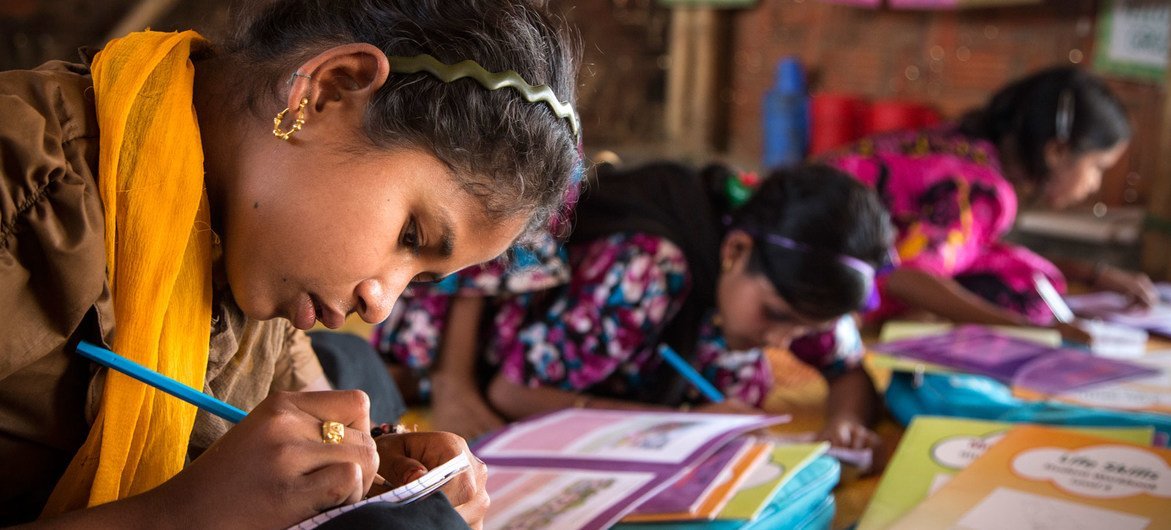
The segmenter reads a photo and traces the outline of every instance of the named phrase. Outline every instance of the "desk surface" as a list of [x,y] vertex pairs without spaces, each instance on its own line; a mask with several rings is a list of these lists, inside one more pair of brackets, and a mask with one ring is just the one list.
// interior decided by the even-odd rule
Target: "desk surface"
[[[776,388],[770,395],[764,406],[768,412],[793,414],[793,422],[772,428],[780,433],[795,433],[818,432],[822,428],[823,422],[826,386],[819,373],[783,351],[768,351],[769,359],[776,382]],[[854,468],[844,467],[841,481],[835,492],[837,508],[833,525],[834,530],[848,528],[857,523],[870,501],[881,479],[880,475],[860,476]],[[879,454],[875,458],[887,461],[897,446],[904,429],[889,417],[883,417],[875,428],[884,443]],[[412,409],[402,420],[405,425],[415,425],[424,430],[429,423],[426,409]],[[889,381],[889,371],[867,365],[877,387],[883,390]],[[1148,346],[1148,351],[1171,350],[1171,340],[1153,337]]]

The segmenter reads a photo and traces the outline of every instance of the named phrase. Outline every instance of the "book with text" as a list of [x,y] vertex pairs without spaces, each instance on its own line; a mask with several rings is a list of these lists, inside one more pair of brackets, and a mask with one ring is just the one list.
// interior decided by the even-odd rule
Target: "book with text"
[[1014,428],[927,499],[896,523],[896,528],[909,530],[920,529],[959,528],[975,530],[1064,530],[1076,528],[1107,528],[1113,530],[1134,530],[1171,527],[1171,450],[1152,447],[1046,427],[1026,425]]

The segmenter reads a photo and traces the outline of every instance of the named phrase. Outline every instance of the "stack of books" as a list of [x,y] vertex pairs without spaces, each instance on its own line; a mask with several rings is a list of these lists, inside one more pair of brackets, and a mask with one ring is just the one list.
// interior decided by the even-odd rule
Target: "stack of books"
[[822,443],[780,445],[751,435],[753,431],[787,421],[787,417],[580,409],[569,409],[510,425],[477,443],[472,451],[489,465],[488,491],[493,500],[486,521],[486,528],[552,528],[569,530],[623,527],[644,529],[663,528],[763,528],[794,513],[807,518],[820,512],[826,521],[833,516],[833,503],[829,491],[838,483],[838,463],[825,455],[829,445]]
[[1171,528],[1171,449],[1149,447],[1152,428],[1062,428],[922,416],[915,419],[906,432],[872,500],[858,526],[858,530],[960,528],[978,530],[1110,529],[1115,530]]

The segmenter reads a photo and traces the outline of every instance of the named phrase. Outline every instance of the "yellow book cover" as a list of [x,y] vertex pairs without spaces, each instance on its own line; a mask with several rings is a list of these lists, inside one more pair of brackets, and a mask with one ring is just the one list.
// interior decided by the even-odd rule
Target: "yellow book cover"
[[[885,530],[945,484],[956,474],[981,457],[986,450],[1004,437],[1006,433],[1020,425],[1006,422],[920,415],[914,418],[903,435],[895,452],[870,502],[857,526],[857,530]],[[1102,428],[1084,427],[1060,427],[1081,433],[1145,445],[1151,441],[1154,432],[1151,427]]]
[[898,529],[1035,530],[1107,529],[1116,530],[1171,529],[1171,450],[1150,447],[1040,426],[1022,426],[1014,429],[893,527]]

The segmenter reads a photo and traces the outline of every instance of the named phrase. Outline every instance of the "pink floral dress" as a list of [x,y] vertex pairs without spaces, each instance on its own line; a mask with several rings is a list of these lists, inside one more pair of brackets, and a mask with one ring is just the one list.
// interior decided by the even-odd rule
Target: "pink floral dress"
[[[1004,243],[1001,239],[1014,223],[1018,205],[1016,193],[1002,173],[996,148],[990,142],[966,137],[952,125],[918,131],[904,131],[873,137],[826,156],[824,161],[850,174],[875,189],[890,212],[898,233],[896,245],[902,266],[953,279],[970,290],[1001,306],[1025,315],[1034,323],[1043,325],[1052,322],[1052,316],[1033,287],[1033,273],[1042,272],[1063,292],[1065,288],[1064,278],[1053,264],[1025,248]],[[881,307],[868,318],[881,319],[898,314],[906,308],[886,292],[880,279]]]
[[[568,251],[568,281],[557,286],[519,291],[523,286],[515,279],[509,289],[478,293],[489,297],[490,325],[485,327],[483,356],[491,367],[518,384],[616,396],[632,396],[662,361],[655,352],[661,341],[660,334],[680,308],[691,286],[684,252],[664,238],[632,232],[569,246]],[[452,293],[451,289],[417,289],[400,300],[390,319],[376,329],[375,344],[389,361],[426,371],[435,359]],[[772,386],[773,376],[761,350],[729,351],[719,328],[713,322],[713,310],[701,324],[695,366],[726,395],[759,406]],[[820,346],[799,357],[830,375],[857,364],[862,352],[860,344],[836,340],[833,335],[809,338]],[[496,271],[481,269],[460,274],[462,283],[476,285],[501,285]],[[695,403],[703,400],[696,392],[687,398]],[[556,256],[547,248],[542,259]]]

